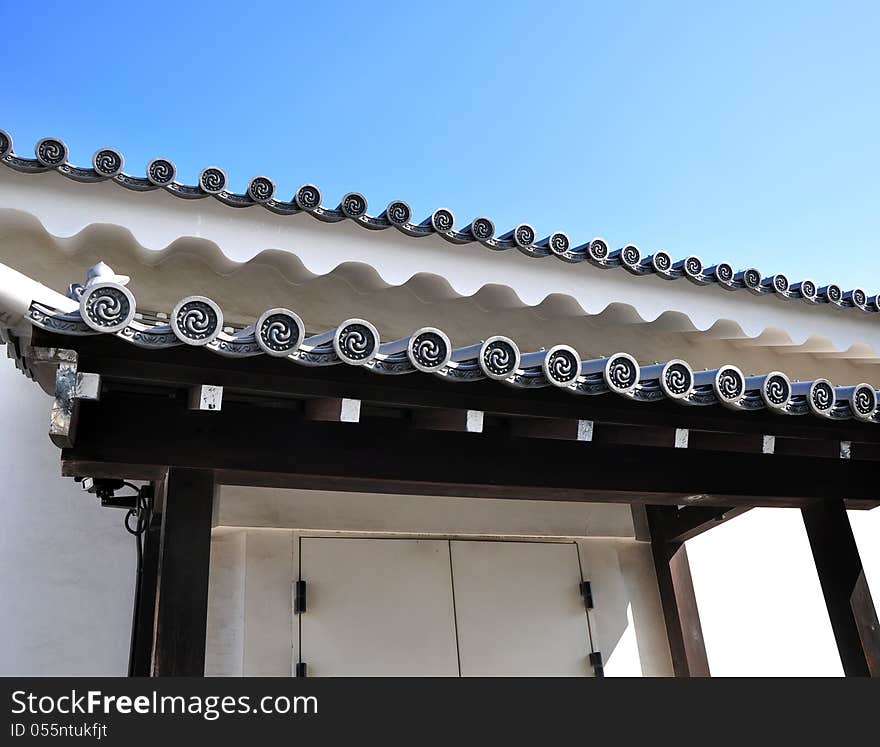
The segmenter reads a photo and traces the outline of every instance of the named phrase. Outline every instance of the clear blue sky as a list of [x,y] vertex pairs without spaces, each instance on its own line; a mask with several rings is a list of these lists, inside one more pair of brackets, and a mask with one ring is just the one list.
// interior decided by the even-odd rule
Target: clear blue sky
[[543,235],[563,229],[579,242],[600,234],[616,245],[634,241],[646,252],[664,248],[677,257],[694,251],[708,263],[724,259],[763,270],[880,291],[880,278],[872,261],[880,244],[880,3],[699,3],[579,2],[307,3],[233,2],[65,3],[0,1],[2,96],[0,127],[12,133],[17,151],[31,154],[36,139],[50,134],[67,141],[74,161],[86,165],[97,148],[110,145],[124,152],[127,172],[143,174],[147,160],[162,155],[177,162],[179,178],[193,184],[201,167],[220,164],[240,192],[257,173],[272,176],[286,198],[303,182],[315,182],[332,206],[345,191],[362,191],[376,213],[393,197],[408,200],[419,220],[441,205],[453,209],[458,226],[483,213],[505,230],[527,220]]

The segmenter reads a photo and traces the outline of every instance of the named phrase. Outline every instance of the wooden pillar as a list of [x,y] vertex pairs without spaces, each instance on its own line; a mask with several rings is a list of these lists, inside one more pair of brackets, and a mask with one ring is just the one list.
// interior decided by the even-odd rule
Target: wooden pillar
[[129,676],[145,677],[150,675],[153,655],[153,648],[160,546],[165,482],[153,482],[153,510],[149,524],[143,538],[144,545],[141,574],[138,580],[138,591],[139,597],[137,615],[132,632],[131,655],[129,665]]
[[710,673],[686,550],[683,542],[668,540],[665,528],[673,524],[677,509],[673,506],[648,506],[646,509],[656,575],[675,677],[709,677]]
[[211,470],[170,468],[167,474],[160,543],[152,676],[204,676],[211,524],[214,493],[214,476]]
[[801,510],[845,676],[865,676],[880,677],[880,625],[842,499],[821,500]]

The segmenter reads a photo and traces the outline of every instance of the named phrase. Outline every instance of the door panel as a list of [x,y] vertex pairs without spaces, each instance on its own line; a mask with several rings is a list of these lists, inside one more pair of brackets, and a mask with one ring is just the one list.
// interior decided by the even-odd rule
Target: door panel
[[327,538],[305,537],[300,540],[301,576],[307,583],[307,612],[299,616],[302,657],[308,668],[308,676],[458,676],[458,667],[448,542],[444,540]]
[[572,543],[451,541],[451,551],[461,670],[462,676],[593,676],[589,661],[590,641],[586,614],[579,588],[581,577],[576,546]]

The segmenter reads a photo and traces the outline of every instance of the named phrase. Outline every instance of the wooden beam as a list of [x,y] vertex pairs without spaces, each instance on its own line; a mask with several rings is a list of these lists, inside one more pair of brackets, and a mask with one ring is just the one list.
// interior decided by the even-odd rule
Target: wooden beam
[[664,525],[663,529],[665,537],[668,542],[684,542],[728,521],[749,510],[746,506],[713,508],[697,506],[679,508],[674,512],[665,512],[663,517]]
[[686,550],[683,542],[670,542],[663,529],[675,519],[670,516],[676,509],[670,506],[646,506],[657,581],[675,677],[708,677],[710,673]]
[[482,433],[484,425],[484,412],[476,410],[426,409],[414,411],[412,417],[413,424],[416,428],[476,433]]
[[183,403],[160,397],[107,392],[100,402],[83,402],[77,445],[62,452],[65,474],[78,474],[104,464],[134,470],[125,476],[155,475],[164,465],[215,470],[221,482],[334,490],[556,500],[605,501],[712,506],[802,506],[823,495],[828,484],[835,484],[845,497],[873,501],[874,464],[849,460],[716,452],[646,446],[621,446],[587,442],[513,438],[502,428],[489,428],[481,434],[415,429],[400,420],[362,423],[358,425],[304,421],[295,410],[260,407],[229,401],[220,412],[191,412]]
[[[214,493],[214,477],[212,471],[171,467],[168,472],[160,542],[155,633],[152,668],[152,676],[204,676],[211,527]],[[218,413],[209,413],[204,417],[216,417]]]
[[862,565],[843,501],[839,499],[825,499],[803,508],[802,514],[842,664],[846,676],[863,676],[880,677],[880,624],[865,577]]
[[519,418],[511,418],[508,424],[511,435],[526,438],[541,438],[592,442],[593,430],[593,421],[557,418],[537,418],[521,417]]
[[406,407],[428,407],[481,410],[488,415],[547,417],[687,429],[694,431],[736,433],[880,443],[880,427],[855,421],[828,421],[810,416],[785,417],[766,412],[733,412],[721,407],[685,407],[667,400],[642,404],[609,394],[595,397],[575,396],[552,387],[528,391],[505,387],[494,381],[452,383],[430,375],[382,376],[348,365],[308,368],[266,357],[239,359],[226,358],[186,346],[165,350],[144,350],[110,336],[68,337],[34,329],[34,345],[65,347],[79,351],[82,368],[102,375],[104,381],[184,388],[210,381],[230,393],[255,393],[285,397],[346,397],[360,399],[366,404]]
[[304,405],[305,417],[310,420],[330,422],[342,422],[355,423],[359,422],[361,413],[361,400],[345,398],[319,398],[305,400]]

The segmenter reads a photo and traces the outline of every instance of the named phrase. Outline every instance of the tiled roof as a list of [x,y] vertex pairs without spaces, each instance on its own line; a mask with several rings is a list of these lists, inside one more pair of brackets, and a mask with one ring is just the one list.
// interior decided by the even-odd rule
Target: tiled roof
[[123,156],[116,150],[105,148],[94,153],[91,167],[80,167],[69,163],[67,146],[60,139],[44,138],[35,145],[35,158],[27,158],[14,153],[11,136],[0,129],[0,163],[22,173],[38,173],[53,170],[74,181],[85,182],[111,181],[120,187],[141,192],[162,189],[182,199],[201,199],[211,197],[230,207],[243,208],[258,206],[280,215],[306,213],[323,222],[351,221],[364,229],[379,230],[394,228],[407,236],[422,237],[434,234],[454,244],[478,243],[491,250],[516,249],[530,257],[554,256],[567,263],[587,262],[602,269],[622,269],[636,276],[654,275],[667,280],[685,279],[697,285],[717,285],[728,290],[745,290],[758,295],[774,294],[781,298],[838,308],[852,308],[867,313],[880,312],[880,296],[870,296],[860,288],[845,291],[834,283],[820,284],[809,279],[792,282],[783,274],[764,276],[755,268],[737,269],[726,260],[707,267],[695,254],[676,261],[663,250],[644,256],[637,246],[630,244],[614,251],[601,237],[575,245],[564,232],[556,232],[540,240],[528,223],[521,223],[511,230],[497,235],[494,224],[489,218],[481,217],[456,230],[453,212],[442,207],[420,222],[414,221],[410,206],[402,200],[393,200],[381,213],[370,216],[364,195],[353,192],[346,194],[335,208],[323,206],[320,189],[310,183],[301,186],[290,200],[278,199],[275,182],[265,176],[253,177],[244,195],[229,191],[227,177],[221,168],[213,166],[202,170],[197,185],[187,185],[176,181],[176,166],[169,160],[157,157],[148,164],[145,176],[125,174]]
[[868,383],[838,388],[825,379],[795,383],[781,370],[747,377],[735,365],[724,365],[712,370],[696,371],[683,359],[641,367],[634,357],[624,352],[584,361],[572,347],[559,343],[535,352],[522,353],[514,341],[500,334],[477,344],[457,348],[440,328],[424,327],[401,339],[383,343],[376,327],[365,319],[351,318],[326,331],[309,335],[296,312],[283,308],[267,309],[252,325],[236,330],[224,326],[222,309],[208,297],[192,296],[181,299],[169,314],[137,311],[135,298],[126,285],[128,280],[102,263],[90,269],[86,285],[72,284],[67,295],[80,303],[77,311],[62,313],[37,301],[32,302],[27,317],[37,327],[65,335],[110,334],[142,347],[159,349],[182,345],[202,347],[214,353],[231,357],[274,356],[302,366],[357,365],[377,374],[398,375],[422,372],[461,382],[490,379],[524,390],[555,386],[573,394],[592,395],[611,393],[641,402],[670,399],[685,405],[723,405],[734,410],[769,410],[775,413],[880,422],[877,392]]

